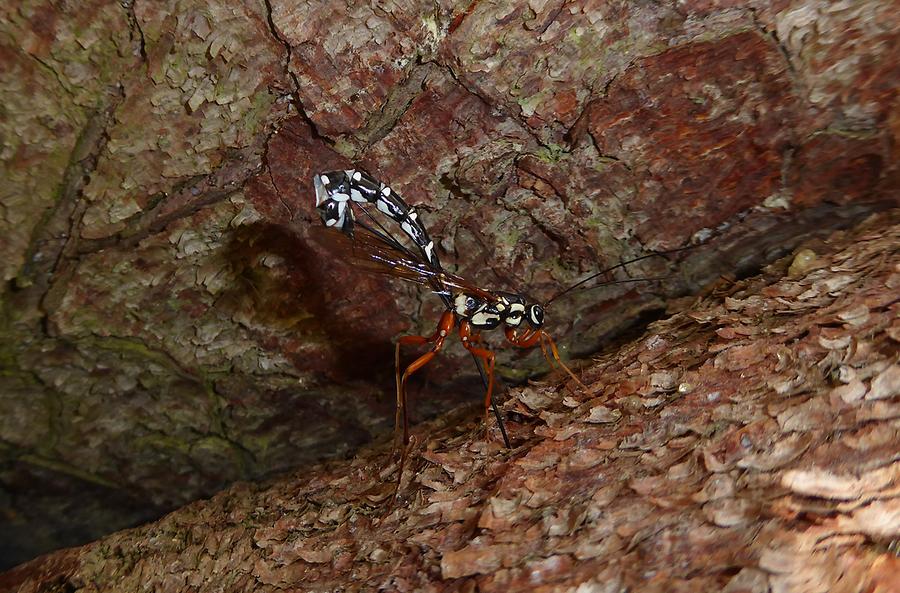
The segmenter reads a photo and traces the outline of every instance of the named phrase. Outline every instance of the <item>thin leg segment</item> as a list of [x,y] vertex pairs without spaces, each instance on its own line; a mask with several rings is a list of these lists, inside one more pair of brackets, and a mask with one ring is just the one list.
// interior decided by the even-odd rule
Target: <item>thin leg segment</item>
[[[455,324],[455,317],[449,310],[442,315],[435,333],[429,337],[411,335],[398,338],[395,353],[395,363],[397,386],[397,409],[395,419],[395,444],[396,436],[402,421],[402,447],[398,469],[397,488],[394,495],[395,501],[398,494],[402,479],[406,458],[409,439],[406,388],[409,377],[411,375],[426,365],[435,357],[442,347],[447,336]],[[401,345],[408,344],[420,345],[427,343],[434,343],[430,351],[422,355],[407,367],[401,375],[400,370],[400,351]]]
[[467,321],[463,320],[460,324],[459,331],[459,336],[464,347],[475,356],[482,359],[488,378],[484,404],[485,406],[485,417],[487,418],[491,405],[494,380],[494,371],[495,357],[494,353],[484,348],[477,347],[475,344],[482,344],[480,335],[472,333],[471,325]]
[[[455,321],[453,312],[447,311],[442,315],[435,333],[429,337],[411,335],[398,338],[395,353],[395,363],[397,386],[397,410],[395,420],[395,429],[399,429],[402,420],[403,434],[403,442],[404,448],[408,443],[408,423],[406,389],[408,377],[429,363],[437,354],[442,347],[447,335],[452,331]],[[401,375],[400,370],[400,351],[401,345],[419,345],[433,342],[431,350],[418,358],[408,366]]]
[[[505,332],[506,337],[509,342],[518,347],[525,348],[530,348],[539,344],[544,355],[551,367],[554,367],[554,361],[582,388],[586,390],[587,388],[561,359],[554,341],[551,338],[545,331],[539,329],[537,330],[530,328],[520,335],[512,328],[507,328]],[[547,353],[547,346],[552,354],[552,359]]]
[[542,349],[544,348],[543,343],[546,340],[554,359],[582,389],[587,390],[587,388],[571,370],[561,359],[556,346],[554,342],[546,332],[540,331]]

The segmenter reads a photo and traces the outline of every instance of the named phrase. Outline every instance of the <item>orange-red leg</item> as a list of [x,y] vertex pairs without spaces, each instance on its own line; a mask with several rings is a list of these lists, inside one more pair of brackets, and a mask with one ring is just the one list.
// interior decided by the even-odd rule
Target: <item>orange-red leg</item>
[[[547,333],[542,330],[528,329],[520,335],[512,328],[507,328],[505,332],[506,337],[509,342],[518,347],[525,348],[530,348],[536,345],[540,345],[542,352],[552,368],[554,365],[554,361],[582,388],[586,390],[587,388],[565,363],[561,360],[555,343]],[[552,354],[552,358],[548,356],[545,341]]]
[[400,433],[402,425],[402,432],[403,436],[402,440],[404,445],[408,442],[408,424],[406,412],[406,403],[405,390],[401,389],[401,385],[405,386],[400,369],[400,353],[401,345],[419,345],[434,342],[437,338],[434,336],[429,337],[421,336],[411,335],[398,338],[395,354],[396,396],[395,419],[394,444],[396,447],[397,435]]
[[542,330],[526,329],[520,336],[514,328],[508,327],[505,330],[505,335],[508,341],[515,346],[525,349],[531,348],[539,343]]
[[[543,342],[545,339],[548,344],[553,357],[560,366],[580,387],[586,391],[587,388],[581,381],[561,359],[556,346],[554,342],[549,335],[542,331],[540,332],[541,338],[541,344],[543,350]],[[546,350],[545,355],[546,357]]]
[[[403,336],[398,339],[395,352],[395,363],[397,386],[397,409],[395,419],[395,445],[396,443],[396,435],[402,422],[403,431],[402,448],[398,469],[397,488],[394,495],[395,500],[399,491],[404,469],[409,439],[406,388],[409,377],[427,364],[435,357],[442,347],[447,336],[453,328],[455,321],[454,313],[447,311],[442,316],[435,332],[431,337],[417,336]],[[418,344],[433,343],[430,351],[420,356],[408,366],[401,375],[400,370],[400,346],[406,344]]]
[[480,336],[477,334],[473,334],[470,324],[465,320],[460,323],[459,334],[462,343],[465,348],[474,355],[483,360],[487,378],[487,386],[484,403],[485,409],[485,424],[487,425],[490,407],[492,402],[492,395],[494,380],[494,373],[495,357],[494,353],[487,349],[475,346],[482,343]]
[[[395,361],[397,392],[397,409],[395,419],[395,432],[399,428],[402,418],[403,434],[403,442],[404,448],[408,443],[408,423],[406,389],[408,378],[431,361],[441,349],[447,336],[453,328],[455,321],[453,313],[448,311],[442,315],[435,333],[429,337],[411,335],[398,338],[395,353]],[[433,342],[432,349],[407,366],[401,376],[400,369],[400,351],[401,345],[419,345]]]

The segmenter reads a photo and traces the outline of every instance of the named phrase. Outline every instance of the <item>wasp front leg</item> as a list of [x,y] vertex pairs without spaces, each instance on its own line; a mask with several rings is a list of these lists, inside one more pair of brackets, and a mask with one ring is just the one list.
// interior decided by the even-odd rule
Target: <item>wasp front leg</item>
[[538,344],[543,331],[529,328],[521,334],[517,333],[516,329],[509,327],[505,328],[505,335],[508,341],[515,346],[525,349],[531,348]]
[[[521,348],[529,348],[539,345],[545,358],[552,368],[554,365],[554,360],[582,389],[587,390],[587,388],[581,381],[562,360],[559,354],[555,343],[549,335],[541,329],[537,329],[529,328],[519,336],[514,328],[507,328],[505,332],[506,337],[509,342],[514,345]],[[552,357],[548,355],[548,346]]]

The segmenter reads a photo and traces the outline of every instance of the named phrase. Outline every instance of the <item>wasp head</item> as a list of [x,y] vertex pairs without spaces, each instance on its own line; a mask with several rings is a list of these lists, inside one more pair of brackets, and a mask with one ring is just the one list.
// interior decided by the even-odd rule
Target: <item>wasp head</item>
[[525,313],[526,318],[533,329],[538,329],[542,327],[544,323],[544,308],[539,303],[534,303],[526,306]]
[[509,293],[498,293],[499,300],[496,306],[502,317],[503,322],[508,326],[514,328],[520,327],[524,319],[533,329],[539,329],[544,324],[544,310],[541,304],[533,303],[529,303],[526,298],[520,295]]

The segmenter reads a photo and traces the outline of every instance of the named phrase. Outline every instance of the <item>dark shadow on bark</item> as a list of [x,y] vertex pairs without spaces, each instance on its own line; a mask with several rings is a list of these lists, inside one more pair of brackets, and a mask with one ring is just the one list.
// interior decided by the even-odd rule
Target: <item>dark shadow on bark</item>
[[[334,280],[327,274],[327,266],[333,262],[323,262],[309,239],[285,226],[269,223],[256,223],[238,228],[227,248],[226,257],[239,281],[223,299],[222,304],[235,314],[240,311],[250,315],[266,327],[279,328],[295,333],[297,338],[321,339],[335,349],[332,355],[322,361],[331,376],[347,380],[362,379],[388,384],[393,378],[392,368],[385,366],[385,361],[392,360],[392,344],[372,332],[363,324],[343,323],[326,295],[325,287]],[[270,254],[283,259],[286,265],[275,268],[267,267],[261,260]],[[303,361],[301,368],[309,365],[309,361]]]

